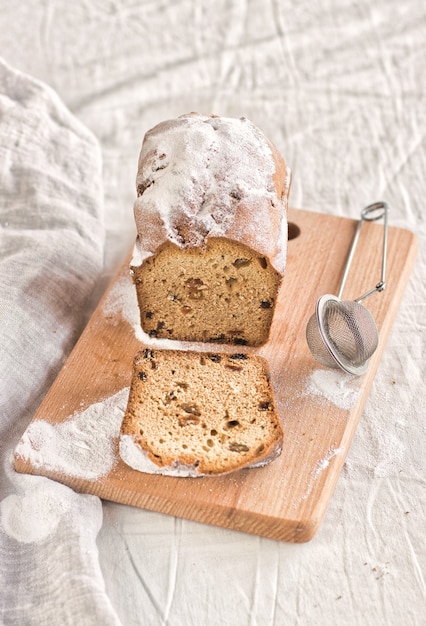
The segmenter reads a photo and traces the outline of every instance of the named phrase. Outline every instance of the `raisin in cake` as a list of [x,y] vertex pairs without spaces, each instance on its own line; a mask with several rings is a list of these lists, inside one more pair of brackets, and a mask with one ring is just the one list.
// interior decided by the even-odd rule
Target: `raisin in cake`
[[220,475],[243,468],[265,465],[278,456],[281,450],[283,432],[276,412],[267,363],[262,357],[242,353],[226,354],[171,350],[153,350],[148,348],[139,352],[134,359],[133,372],[128,403],[120,433],[120,454],[125,463],[141,472],[180,476]]
[[290,172],[283,158],[258,128],[245,118],[238,119],[190,114],[157,125],[145,135],[139,160],[137,191],[134,213],[138,234],[131,269],[136,287],[143,331],[153,337],[192,341],[228,343],[255,346],[267,342],[286,261],[287,231],[286,208],[290,182]]

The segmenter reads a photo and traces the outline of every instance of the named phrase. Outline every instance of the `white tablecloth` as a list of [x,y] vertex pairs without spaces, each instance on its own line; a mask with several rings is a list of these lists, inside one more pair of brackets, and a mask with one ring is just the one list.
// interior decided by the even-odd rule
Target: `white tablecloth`
[[[425,481],[426,229],[424,216],[426,79],[425,72],[426,8],[416,0],[307,1],[186,0],[158,2],[147,0],[25,2],[14,5],[0,1],[0,54],[6,62],[0,85],[2,100],[0,223],[2,241],[34,241],[34,224],[17,197],[42,210],[49,233],[54,231],[58,257],[50,259],[61,282],[66,278],[75,306],[43,299],[44,285],[31,292],[35,277],[27,269],[45,256],[44,238],[23,257],[24,273],[12,281],[17,265],[1,265],[2,302],[19,302],[20,326],[3,303],[1,322],[8,348],[0,357],[9,367],[2,372],[0,516],[0,623],[7,625],[150,625],[263,626],[341,624],[368,626],[425,625]],[[286,544],[81,496],[47,479],[13,475],[9,455],[82,329],[81,314],[86,321],[134,239],[133,203],[137,159],[143,135],[154,123],[190,111],[251,118],[280,149],[293,170],[290,205],[310,210],[357,218],[362,207],[376,200],[386,200],[391,208],[390,224],[416,231],[420,242],[418,258],[348,457],[322,527],[311,542],[301,545]],[[53,135],[63,160],[47,147],[39,151],[30,170],[36,183],[28,183],[28,169],[7,165],[19,153],[19,163],[28,157],[22,144],[18,145],[8,112],[11,79],[17,72],[26,85],[36,84],[41,94],[40,119],[56,119],[57,127],[45,126]],[[36,180],[44,157],[56,172],[40,201]],[[81,234],[75,241],[54,219],[56,207]],[[18,384],[11,396],[8,375]],[[22,367],[10,368],[15,353]],[[13,289],[15,283],[24,291],[25,299]],[[33,139],[18,133],[34,149]],[[14,108],[22,123],[24,111]],[[24,314],[31,310],[30,327]]]

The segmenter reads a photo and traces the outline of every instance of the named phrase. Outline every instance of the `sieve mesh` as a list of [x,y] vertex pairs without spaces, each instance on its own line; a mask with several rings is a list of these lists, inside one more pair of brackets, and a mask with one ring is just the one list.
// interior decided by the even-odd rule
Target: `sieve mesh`
[[340,301],[333,298],[325,301],[320,311],[322,328],[325,336],[325,342],[319,328],[317,313],[311,316],[306,329],[306,336],[309,347],[316,360],[328,367],[338,368],[340,363],[349,368],[358,368],[363,366],[370,358],[376,350],[378,343],[378,334],[376,325],[372,316],[368,310],[357,301]]
[[[339,367],[349,373],[358,375],[364,373],[368,366],[368,362],[378,346],[378,331],[373,317],[360,303],[374,293],[381,292],[385,289],[388,219],[388,205],[383,202],[376,202],[364,208],[357,226],[345,266],[339,290],[337,297],[329,294],[324,295],[317,300],[316,313],[310,317],[306,330],[306,339],[313,356],[325,366],[335,368]],[[341,296],[359,237],[363,223],[378,220],[384,218],[381,279],[374,287],[353,301],[341,301]]]

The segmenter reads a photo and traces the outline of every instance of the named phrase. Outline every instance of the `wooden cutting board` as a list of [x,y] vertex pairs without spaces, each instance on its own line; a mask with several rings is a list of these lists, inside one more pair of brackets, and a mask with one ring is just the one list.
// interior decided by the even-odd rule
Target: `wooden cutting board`
[[[51,464],[40,461],[33,467],[26,456],[15,455],[16,471],[50,477],[80,492],[94,494],[104,499],[284,541],[305,542],[314,536],[324,516],[354,435],[389,333],[415,260],[417,239],[410,231],[389,227],[387,287],[384,292],[372,296],[364,303],[375,318],[381,339],[366,374],[356,378],[337,370],[326,370],[313,359],[305,339],[305,329],[319,296],[326,293],[336,294],[356,224],[354,220],[294,209],[289,211],[290,235],[287,269],[269,342],[257,351],[269,360],[277,404],[285,433],[283,451],[278,459],[264,468],[244,470],[225,476],[192,479],[143,474],[128,467],[119,458],[117,440],[113,442],[116,458],[115,466],[104,476],[95,480],[80,478],[52,469]],[[127,313],[110,304],[118,283],[128,280],[132,299],[133,291],[125,261],[33,419],[46,421],[55,427],[73,415],[129,386],[133,356],[142,346]],[[363,227],[343,299],[354,299],[377,283],[380,277],[383,226],[379,223],[366,223]]]

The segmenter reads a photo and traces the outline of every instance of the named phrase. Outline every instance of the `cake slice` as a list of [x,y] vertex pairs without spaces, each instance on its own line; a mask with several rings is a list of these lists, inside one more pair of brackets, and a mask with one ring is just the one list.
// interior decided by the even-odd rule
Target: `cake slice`
[[281,453],[283,433],[276,410],[267,362],[262,357],[240,353],[231,354],[172,350],[153,350],[148,348],[135,355],[128,405],[122,424],[120,438],[120,456],[126,464],[141,472],[180,476],[200,476],[225,474],[242,468],[266,465]]

